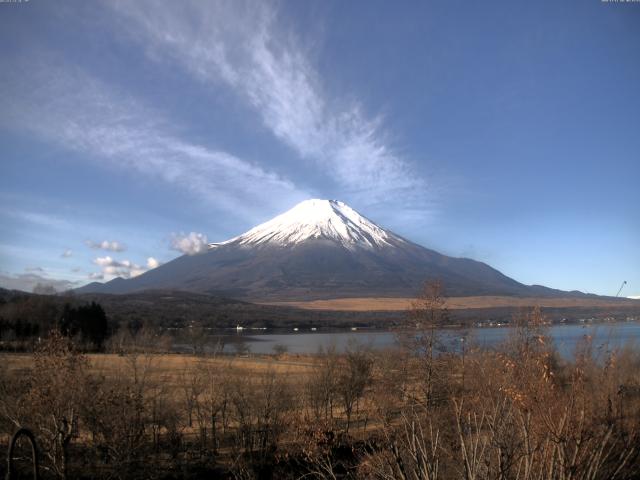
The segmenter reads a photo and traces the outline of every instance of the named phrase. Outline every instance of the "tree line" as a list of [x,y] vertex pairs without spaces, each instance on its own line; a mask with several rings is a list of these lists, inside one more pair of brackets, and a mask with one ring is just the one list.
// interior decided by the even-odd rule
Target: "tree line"
[[46,296],[36,296],[28,295],[0,303],[0,340],[3,344],[16,345],[23,348],[39,338],[47,336],[51,330],[56,330],[65,336],[76,338],[77,345],[81,343],[87,348],[91,349],[102,350],[107,339],[118,329],[118,325],[109,321],[103,307],[94,301],[83,303],[57,302]]

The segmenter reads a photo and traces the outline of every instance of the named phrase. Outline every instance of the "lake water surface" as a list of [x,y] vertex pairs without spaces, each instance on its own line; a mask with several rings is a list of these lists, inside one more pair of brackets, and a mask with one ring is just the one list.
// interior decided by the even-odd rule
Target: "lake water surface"
[[[275,345],[284,345],[289,353],[298,353],[302,354],[317,353],[319,349],[333,346],[339,351],[343,351],[350,345],[357,344],[380,350],[397,346],[397,337],[394,332],[382,331],[347,331],[340,332],[302,331],[287,333],[254,333],[246,330],[229,336],[225,351],[233,352],[237,342],[246,344],[252,353],[264,354],[273,353]],[[632,322],[559,325],[550,326],[548,331],[561,355],[567,358],[571,357],[578,342],[586,336],[592,336],[594,349],[605,351],[629,345],[637,348],[640,344],[640,323]],[[467,336],[467,345],[472,343],[483,348],[492,348],[506,339],[511,327],[487,328],[457,329],[440,329],[440,337],[444,346],[449,350],[460,350],[462,345],[462,336]]]

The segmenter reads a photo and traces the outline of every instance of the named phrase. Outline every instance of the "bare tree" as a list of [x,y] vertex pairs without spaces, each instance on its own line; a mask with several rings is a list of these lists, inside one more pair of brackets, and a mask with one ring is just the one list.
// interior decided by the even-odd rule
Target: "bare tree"
[[333,423],[333,414],[334,406],[337,400],[338,390],[339,357],[334,346],[329,348],[320,350],[316,358],[316,367],[311,375],[309,375],[306,382],[305,389],[310,407],[314,416],[313,421],[324,424],[325,428],[331,428]]
[[198,366],[200,373],[202,385],[202,389],[201,393],[197,398],[197,404],[198,420],[201,430],[205,432],[207,428],[211,428],[211,443],[213,451],[217,451],[220,438],[220,434],[219,430],[222,429],[222,436],[226,433],[229,421],[228,413],[231,395],[230,386],[230,379],[237,374],[234,370],[231,361],[221,367],[219,364],[209,361],[203,361]]
[[421,371],[419,384],[422,386],[424,401],[427,405],[433,401],[434,385],[437,374],[437,365],[436,354],[441,345],[437,330],[447,323],[449,318],[442,283],[437,280],[426,282],[417,298],[412,303],[408,315],[410,320],[415,327],[414,331],[409,331],[408,335],[401,339],[401,343],[412,352],[421,363]]
[[[186,368],[182,372],[179,381],[184,408],[187,414],[187,422],[189,427],[193,427],[193,418],[194,410],[199,410],[200,404],[200,396],[203,394],[205,387],[204,383],[205,381],[202,370],[189,361]],[[198,417],[202,416],[197,411]]]
[[30,373],[29,383],[30,387],[23,400],[28,407],[28,421],[33,427],[43,452],[49,461],[44,467],[63,479],[68,478],[68,451],[72,439],[78,436],[79,429],[78,422],[82,396],[87,384],[87,361],[85,357],[74,350],[69,340],[56,331],[52,331],[47,339],[38,346],[34,353],[34,367]]
[[373,363],[370,352],[358,346],[350,348],[346,353],[345,360],[338,373],[337,390],[342,401],[342,404],[346,418],[346,425],[345,430],[348,434],[354,409],[365,392],[365,388],[369,386],[372,380],[372,367]]
[[282,435],[286,430],[292,417],[291,412],[293,408],[292,395],[288,385],[272,371],[268,371],[259,375],[254,384],[235,377],[232,387],[231,403],[233,407],[234,419],[237,424],[237,429],[234,446],[237,470],[241,473],[247,471],[247,461],[257,476],[274,461],[279,442]]

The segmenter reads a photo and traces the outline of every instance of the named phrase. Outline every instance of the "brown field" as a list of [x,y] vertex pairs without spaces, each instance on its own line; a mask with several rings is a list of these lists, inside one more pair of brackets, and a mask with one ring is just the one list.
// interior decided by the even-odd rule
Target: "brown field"
[[[151,354],[137,356],[136,362],[140,367],[145,366],[150,374],[149,381],[161,381],[165,384],[177,383],[185,374],[189,375],[198,366],[207,365],[221,369],[233,369],[234,373],[247,378],[261,375],[267,372],[273,372],[295,383],[302,380],[314,367],[311,357],[299,355],[286,355],[278,359],[273,356],[263,356],[245,357],[229,356],[211,357],[176,354]],[[109,378],[113,378],[130,369],[131,356],[124,356],[116,354],[88,354],[89,372]],[[8,373],[18,373],[26,371],[34,366],[34,358],[32,354],[26,353],[1,353],[0,360]]]
[[[545,298],[523,297],[493,296],[472,296],[468,297],[450,297],[446,299],[446,307],[451,310],[483,308],[516,307],[554,307],[558,308],[569,307],[619,307],[624,305],[633,306],[640,305],[637,300],[623,299],[569,298]],[[305,301],[279,302],[263,302],[264,305],[276,305],[296,307],[310,310],[361,311],[398,311],[407,310],[411,305],[413,298],[340,298],[336,299]]]

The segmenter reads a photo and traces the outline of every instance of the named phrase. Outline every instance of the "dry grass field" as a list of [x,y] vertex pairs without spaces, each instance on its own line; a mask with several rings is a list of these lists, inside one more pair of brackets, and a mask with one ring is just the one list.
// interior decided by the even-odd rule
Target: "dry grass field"
[[[468,297],[452,297],[446,298],[445,306],[452,310],[510,307],[524,308],[531,307],[563,308],[570,307],[603,307],[635,306],[640,305],[640,301],[628,299],[569,298],[546,298],[495,296],[472,296]],[[262,303],[266,305],[275,305],[295,307],[312,310],[343,311],[403,311],[409,309],[415,299],[411,298],[340,298],[323,300]]]
[[[263,375],[267,372],[272,372],[294,384],[302,381],[314,368],[313,359],[307,356],[297,355],[285,355],[278,358],[271,356],[254,356],[250,357],[224,356],[215,357],[165,353],[161,354],[154,353],[134,356],[113,354],[86,354],[89,364],[88,373],[102,376],[108,379],[116,378],[124,372],[129,373],[132,367],[131,361],[135,361],[137,367],[144,370],[150,382],[161,382],[165,385],[177,384],[181,382],[185,374],[188,375],[197,368],[210,367],[219,371],[230,370],[246,379]],[[9,353],[5,352],[0,354],[0,361],[8,374],[17,374],[25,372],[34,367],[34,355],[29,353]]]

